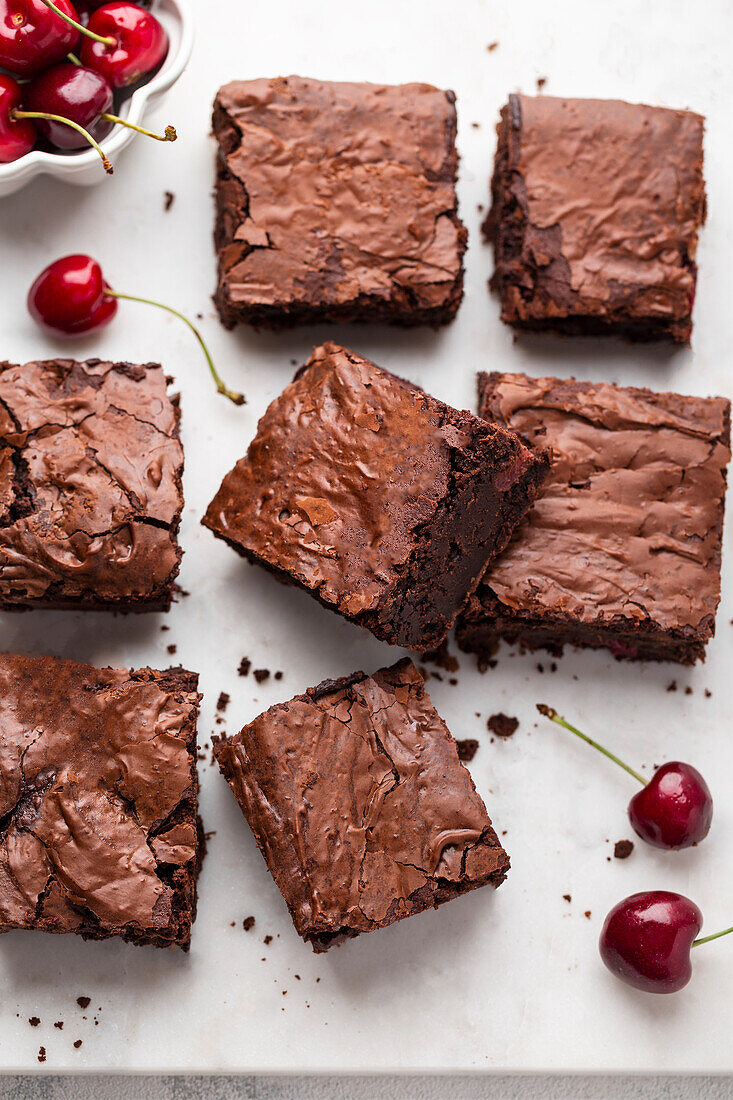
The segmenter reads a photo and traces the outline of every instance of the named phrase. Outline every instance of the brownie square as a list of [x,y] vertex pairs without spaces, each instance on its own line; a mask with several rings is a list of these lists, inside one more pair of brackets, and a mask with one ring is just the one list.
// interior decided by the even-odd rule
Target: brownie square
[[420,674],[408,659],[370,675],[360,672],[341,680],[331,680],[265,712],[235,736],[214,742],[215,756],[249,824],[268,867],[287,904],[297,932],[319,953],[345,940],[437,906],[479,886],[502,884],[510,864],[468,772],[460,762],[456,743],[432,705]]
[[196,909],[196,882],[203,849],[197,812],[196,726],[198,710],[197,674],[176,668],[165,671],[99,669],[70,660],[0,654],[0,933],[18,929],[77,934],[95,940],[118,936],[132,944],[188,948]]
[[463,256],[468,235],[458,217],[455,185],[457,169],[455,95],[425,84],[390,86],[361,83],[336,83],[293,77],[232,82],[219,90],[214,106],[213,125],[218,144],[216,244],[219,280],[215,301],[226,328],[242,322],[271,329],[323,321],[385,322],[403,325],[445,324],[454,318],[463,295]]
[[247,454],[224,479],[202,522],[241,554],[305,589],[322,603],[392,644],[423,650],[439,645],[487,564],[504,546],[535,496],[548,470],[548,456],[533,454],[513,433],[451,408],[345,348],[329,343],[318,349],[264,415]]
[[0,363],[0,610],[43,608],[111,609],[121,611],[168,610],[181,557],[177,536],[183,504],[182,484],[183,452],[179,436],[179,398],[167,396],[167,379],[159,365],[58,359],[22,364]]
[[522,434],[528,440],[552,448],[554,465],[542,496],[522,523],[504,554],[491,566],[458,622],[457,637],[461,647],[488,656],[500,638],[559,653],[564,643],[609,648],[619,658],[675,661],[687,665],[704,658],[706,642],[712,637],[720,594],[721,544],[730,438],[730,403],[722,398],[700,398],[634,388],[498,373],[478,376],[481,414]]
[[501,113],[492,189],[493,205],[483,228],[495,249],[495,272],[491,285],[500,295],[503,321],[520,329],[552,330],[574,334],[616,334],[632,340],[668,339],[681,344],[690,341],[697,272],[695,262],[698,234],[706,216],[703,169],[703,118],[691,112],[605,100],[566,99],[512,95]]

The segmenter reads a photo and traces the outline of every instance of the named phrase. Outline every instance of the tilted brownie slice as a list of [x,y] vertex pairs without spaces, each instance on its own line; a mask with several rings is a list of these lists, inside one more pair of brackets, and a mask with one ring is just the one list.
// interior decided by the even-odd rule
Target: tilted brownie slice
[[706,215],[703,170],[703,117],[688,111],[629,104],[622,101],[511,95],[501,114],[492,189],[493,203],[483,230],[494,243],[496,267],[491,286],[500,294],[503,320],[517,328],[554,330],[566,333],[613,333],[636,340],[664,339],[689,342],[697,276],[695,261],[698,233]]
[[165,671],[99,669],[74,661],[0,654],[0,933],[16,929],[79,934],[86,940],[118,936],[134,944],[188,949],[196,910],[196,883],[202,852],[197,806],[196,727],[198,711],[197,674],[176,667]]
[[460,646],[487,656],[501,639],[558,652],[564,644],[608,647],[618,657],[675,661],[687,665],[704,658],[705,646],[713,634],[720,593],[721,544],[730,438],[730,403],[722,398],[699,398],[635,388],[497,373],[478,376],[481,415],[514,429],[530,441],[552,448],[553,466],[543,494],[518,529],[504,554],[492,565],[458,621],[457,636]]
[[440,644],[488,562],[507,544],[510,534],[535,497],[549,466],[546,455],[535,455],[512,433],[449,407],[348,350],[329,343],[318,350],[266,412],[245,458],[227,475],[202,522],[243,555],[306,589],[325,605],[391,643],[421,650]]
[[183,453],[179,435],[179,398],[167,396],[167,379],[160,365],[61,359],[20,364],[0,363],[0,611],[38,607],[144,611],[169,609],[181,557],[177,536],[183,505],[182,483]]
[[287,904],[297,931],[318,953],[359,934],[381,928],[484,885],[499,886],[510,866],[470,775],[459,760],[456,743],[430,701],[421,676],[408,659],[369,676],[361,672],[340,680],[331,680],[263,713],[234,737],[214,741],[215,756],[253,832],[268,867]]
[[354,321],[441,325],[453,319],[463,296],[463,258],[468,234],[457,216],[456,179],[457,175],[455,94],[424,84],[391,86],[362,83],[334,83],[294,76],[233,82],[220,89],[214,105],[213,128],[219,145],[215,241],[220,279],[214,301],[227,328],[239,322],[274,328],[324,321]]

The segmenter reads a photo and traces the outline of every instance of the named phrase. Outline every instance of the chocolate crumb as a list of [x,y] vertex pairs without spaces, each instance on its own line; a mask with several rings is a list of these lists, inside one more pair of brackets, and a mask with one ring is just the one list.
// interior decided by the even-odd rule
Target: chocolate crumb
[[231,921],[230,923],[230,927],[234,927],[236,926],[236,922],[235,921]]
[[591,919],[591,910],[586,910],[584,913],[584,915],[587,919]]
[[508,716],[502,713],[498,713],[489,717],[487,721],[487,726],[489,731],[500,737],[505,738],[511,737],[517,730],[519,723],[517,718]]
[[82,1041],[83,1040],[79,1039],[73,1043],[73,1045],[75,1049],[79,1049],[82,1045]]
[[87,1009],[91,1002],[91,998],[87,996],[78,996],[77,999],[77,1003],[81,1009]]
[[618,859],[625,859],[629,857],[633,851],[634,845],[632,841],[627,839],[617,841],[614,846],[614,857]]
[[472,128],[476,129],[480,129],[481,126],[480,122],[472,122],[471,124]]
[[458,679],[453,677],[449,679],[449,684],[454,686],[458,684]]
[[164,193],[164,211],[166,212],[170,211],[171,208],[175,199],[175,194],[167,189]]
[[177,651],[177,645],[173,644],[171,644],[167,646],[167,652],[171,655],[175,655]]
[[47,1055],[46,1054],[46,1049],[44,1046],[40,1046],[38,1054],[38,1061],[43,1064],[46,1060]]
[[709,698],[712,696],[712,692],[709,689],[705,688],[704,690],[704,694],[705,698]]
[[283,671],[279,670],[274,673],[274,678],[277,682],[278,681],[282,680],[283,676]]
[[537,88],[538,92],[543,89],[547,82],[547,77],[542,76],[537,78],[536,83]]
[[489,659],[484,656],[480,655],[477,658],[477,669],[480,674],[484,674],[489,669],[495,669],[498,665],[498,660],[493,658]]
[[666,689],[667,692],[677,692],[677,684],[676,680],[672,680],[669,684]]
[[487,45],[487,51],[492,52],[497,49],[499,45],[499,41],[493,41]]
[[564,893],[563,898],[566,902],[571,903],[572,899],[571,895],[569,894],[565,894]]
[[238,669],[238,675],[242,677],[246,677],[248,675],[251,668],[251,660],[247,657],[243,657],[240,662]]
[[53,1027],[59,1030],[62,1030],[64,1026],[64,1022],[62,1021],[55,1021]]
[[269,945],[272,941],[273,939],[272,935],[266,935],[264,938],[263,942],[265,945]]
[[479,742],[475,739],[468,738],[466,739],[456,739],[459,760],[463,762],[471,762],[475,756],[479,746]]
[[270,669],[256,669],[253,671],[253,675],[257,683],[260,684],[268,680],[270,676]]
[[226,711],[230,701],[230,695],[225,692],[221,692],[219,695],[216,706],[217,711],[222,713]]
[[165,624],[160,627],[161,632],[167,632],[170,630],[170,626]]
[[301,980],[301,978],[299,974],[295,974],[294,976],[296,980]]
[[459,670],[460,666],[458,659],[452,654],[449,651],[447,642],[443,642],[440,646],[435,649],[423,652],[421,655],[422,659],[425,663],[434,664],[439,668],[447,672],[453,673]]
[[255,923],[255,916],[248,916],[243,920],[242,925],[243,929],[248,932],[254,927]]
[[190,591],[186,590],[176,583],[174,586],[174,594],[181,598],[188,598],[190,595]]
[[538,672],[541,674],[544,673],[544,667],[542,663],[537,663],[536,667]]
[[29,1021],[30,1026],[35,1027],[39,1026],[41,1022],[40,1018],[36,1016],[29,1017]]
[[685,688],[685,695],[692,695],[693,693],[693,689],[691,686],[687,685]]

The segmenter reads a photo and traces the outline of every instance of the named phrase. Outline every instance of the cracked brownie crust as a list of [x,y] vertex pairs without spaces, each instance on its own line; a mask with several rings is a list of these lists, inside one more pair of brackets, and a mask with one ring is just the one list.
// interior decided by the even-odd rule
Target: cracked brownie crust
[[696,283],[695,257],[699,230],[705,219],[703,168],[703,118],[691,112],[604,100],[566,99],[512,95],[501,113],[492,189],[492,207],[483,228],[495,245],[495,273],[490,284],[501,296],[502,320],[516,327],[584,334],[615,333],[634,340],[666,339],[682,343],[689,342]]
[[319,952],[359,934],[381,928],[484,885],[499,886],[510,865],[468,771],[460,763],[456,743],[435,710],[414,665],[406,659],[369,677],[362,673],[324,684],[265,712],[235,736],[217,741],[214,750],[220,769],[231,786],[269,868],[285,900],[298,933]]
[[512,531],[530,506],[548,470],[547,455],[533,453],[512,433],[449,407],[348,350],[330,343],[318,349],[264,415],[246,457],[227,475],[202,522],[244,556],[305,589],[325,605],[391,643],[424,651],[441,643],[488,562],[506,545]]
[[0,932],[21,929],[80,934],[86,940],[117,936],[135,944],[188,949],[196,907],[196,882],[202,849],[197,814],[196,726],[198,710],[197,675],[179,668],[163,671],[102,669],[55,658],[0,655]]
[[179,436],[179,399],[167,396],[167,380],[160,365],[59,359],[22,364],[0,363],[0,611],[33,607],[107,609],[126,611],[168,610],[181,558],[177,537],[183,503],[182,484],[183,452]]
[[220,279],[215,301],[226,328],[239,322],[274,328],[324,321],[362,321],[441,325],[453,319],[463,295],[463,258],[468,234],[458,218],[455,185],[457,168],[455,95],[424,84],[389,86],[360,83],[332,83],[294,77],[233,82],[220,89],[214,105],[213,128],[219,144],[215,241]]
[[459,619],[456,636],[462,648],[488,655],[501,639],[558,652],[565,643],[608,647],[618,658],[671,660],[687,665],[704,658],[705,646],[713,634],[720,593],[721,544],[730,438],[730,404],[726,399],[692,397],[643,389],[496,373],[479,375],[480,410],[484,417],[513,428],[529,442],[552,448],[553,464],[545,490],[515,534],[504,554],[491,566]]

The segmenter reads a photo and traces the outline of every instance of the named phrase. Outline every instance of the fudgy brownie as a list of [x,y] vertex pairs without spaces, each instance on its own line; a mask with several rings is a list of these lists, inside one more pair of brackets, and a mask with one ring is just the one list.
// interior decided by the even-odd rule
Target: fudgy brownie
[[214,301],[227,328],[239,322],[273,328],[323,321],[360,321],[441,325],[453,319],[462,299],[466,231],[458,217],[455,185],[457,168],[455,95],[424,84],[389,86],[360,83],[335,83],[292,77],[231,82],[220,90],[214,104],[213,129],[219,144],[215,241],[220,279]]
[[196,728],[198,710],[197,675],[177,667],[164,671],[98,669],[84,664],[47,657],[0,655],[0,932],[21,929],[80,934],[86,940],[117,936],[139,945],[188,948],[196,909],[196,883],[202,849],[197,809]]
[[179,436],[179,398],[167,396],[167,379],[159,365],[59,359],[18,365],[0,362],[0,611],[35,607],[105,609],[124,611],[167,610],[181,558],[177,537],[183,503],[182,484],[183,452]]
[[344,679],[331,680],[265,712],[235,736],[214,742],[215,755],[253,832],[268,867],[287,904],[297,931],[318,953],[359,934],[381,928],[484,885],[499,886],[510,865],[470,775],[459,760],[457,745],[429,699],[421,676],[408,659],[369,676],[360,672]]
[[511,95],[501,114],[492,190],[493,204],[483,229],[495,248],[495,272],[491,285],[501,296],[502,320],[516,327],[584,334],[614,333],[635,340],[668,339],[685,344],[690,338],[696,282],[695,257],[699,230],[705,219],[702,140],[705,119],[691,112],[612,101]]
[[533,454],[513,433],[453,409],[343,347],[330,344],[320,347],[266,412],[245,458],[226,476],[202,523],[243,555],[307,590],[324,604],[391,643],[423,650],[439,645],[487,564],[506,544],[514,528],[530,506],[549,468],[546,454]]
[[675,661],[687,665],[704,658],[706,643],[713,634],[720,593],[721,542],[730,436],[730,402],[721,398],[705,398],[549,378],[533,379],[521,374],[483,374],[478,377],[481,415],[514,429],[529,441],[551,447],[554,465],[542,496],[522,523],[504,554],[492,565],[458,621],[457,638],[461,647],[487,655],[501,638],[557,652],[566,644],[609,647],[616,657]]

